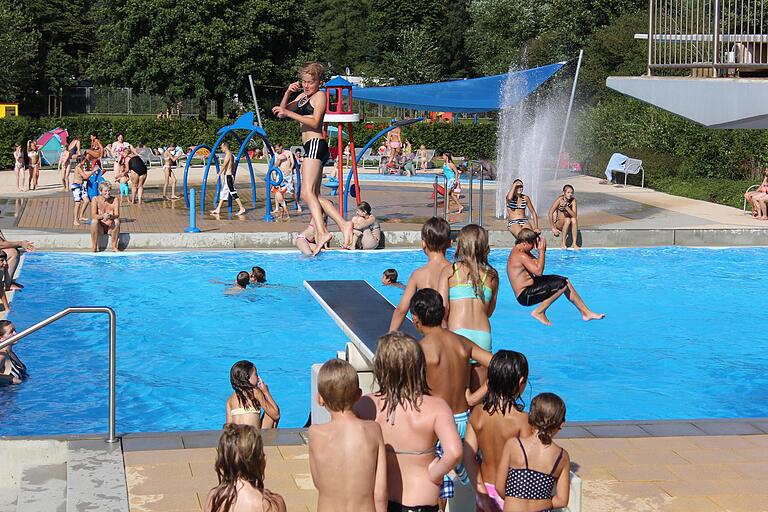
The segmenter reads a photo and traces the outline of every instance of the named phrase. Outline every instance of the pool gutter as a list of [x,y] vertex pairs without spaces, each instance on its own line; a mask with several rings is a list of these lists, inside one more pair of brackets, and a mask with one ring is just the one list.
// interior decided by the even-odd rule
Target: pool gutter
[[[655,247],[666,246],[707,247],[768,246],[768,230],[752,228],[730,228],[726,229],[586,229],[580,230],[583,246],[591,248]],[[194,234],[182,233],[125,233],[121,235],[120,246],[122,250],[202,250],[243,249],[292,249],[298,232],[265,232],[239,233],[211,232]],[[6,230],[6,237],[13,239],[28,239],[34,243],[37,249],[49,251],[89,251],[91,247],[90,233],[65,233],[38,231]],[[420,230],[385,231],[385,248],[420,248]],[[514,245],[514,239],[508,231],[493,230],[488,233],[493,247],[510,247]],[[560,240],[553,237],[548,230],[545,234],[550,247],[559,247]],[[334,233],[338,245],[340,241],[340,233]],[[102,236],[102,245],[107,241]]]

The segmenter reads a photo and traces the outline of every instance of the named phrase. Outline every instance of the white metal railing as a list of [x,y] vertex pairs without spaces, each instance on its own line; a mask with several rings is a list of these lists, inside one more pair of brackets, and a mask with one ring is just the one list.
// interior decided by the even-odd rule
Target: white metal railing
[[102,313],[109,315],[109,436],[105,441],[109,443],[113,443],[118,441],[115,432],[115,376],[116,324],[116,314],[112,308],[103,306],[97,307],[87,306],[85,307],[73,307],[67,308],[45,319],[17,334],[7,339],[0,342],[0,349],[13,344],[34,332],[72,313]]
[[738,72],[764,70],[768,69],[768,23],[767,0],[649,0],[647,74],[652,75],[654,70],[663,68],[680,69],[702,68],[710,70],[708,76],[734,75]]

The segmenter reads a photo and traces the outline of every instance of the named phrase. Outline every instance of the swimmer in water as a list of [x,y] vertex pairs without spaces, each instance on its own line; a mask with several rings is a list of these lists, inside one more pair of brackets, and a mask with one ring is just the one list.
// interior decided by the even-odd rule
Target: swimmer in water
[[246,290],[247,286],[251,282],[251,278],[250,274],[246,271],[240,271],[237,275],[235,284],[226,290],[225,293],[227,295],[235,294]]
[[[581,313],[584,321],[597,320],[604,318],[604,314],[596,313],[588,308],[568,279],[557,275],[543,275],[545,263],[546,241],[531,229],[524,228],[518,233],[515,246],[509,255],[507,265],[507,272],[510,283],[520,304],[527,307],[540,304],[530,315],[545,325],[552,325],[546,315],[547,308],[563,294],[568,298]],[[535,258],[531,253],[534,248],[539,251],[539,257]]]
[[261,284],[266,283],[266,273],[264,269],[258,266],[253,266],[250,275],[250,282],[256,284]]
[[398,281],[398,274],[397,270],[393,268],[389,268],[383,272],[381,281],[383,286],[394,286],[402,289],[406,288],[404,284]]

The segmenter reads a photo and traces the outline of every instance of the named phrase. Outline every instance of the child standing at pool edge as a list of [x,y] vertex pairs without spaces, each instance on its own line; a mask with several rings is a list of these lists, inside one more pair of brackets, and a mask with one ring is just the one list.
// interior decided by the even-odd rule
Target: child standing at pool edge
[[330,359],[320,369],[317,377],[318,403],[330,413],[330,422],[309,427],[309,446],[310,468],[314,484],[319,493],[317,512],[333,512],[341,510],[365,512],[385,512],[387,508],[387,482],[385,446],[380,426],[376,422],[360,420],[352,409],[361,396],[357,372],[348,362],[338,359]]
[[[450,232],[450,226],[445,219],[433,217],[424,224],[421,231],[421,246],[428,259],[427,264],[417,269],[411,274],[402,297],[393,314],[389,328],[390,332],[398,330],[402,324],[409,310],[411,301],[417,290],[425,288],[440,290],[441,277],[444,270],[451,267],[450,262],[445,258],[445,254],[451,243]],[[447,294],[443,294],[443,302],[447,307],[448,299]]]

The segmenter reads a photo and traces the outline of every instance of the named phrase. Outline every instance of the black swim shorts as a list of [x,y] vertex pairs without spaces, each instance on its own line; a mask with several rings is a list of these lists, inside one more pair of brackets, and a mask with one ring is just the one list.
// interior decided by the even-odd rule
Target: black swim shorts
[[304,158],[320,160],[324,165],[330,158],[330,152],[326,140],[321,138],[314,138],[309,140],[303,145],[304,153]]
[[439,507],[435,505],[407,506],[393,501],[388,501],[387,512],[439,512]]
[[567,278],[556,275],[543,275],[541,276],[533,276],[533,284],[525,288],[517,298],[518,302],[524,306],[532,306],[542,302],[567,286]]

